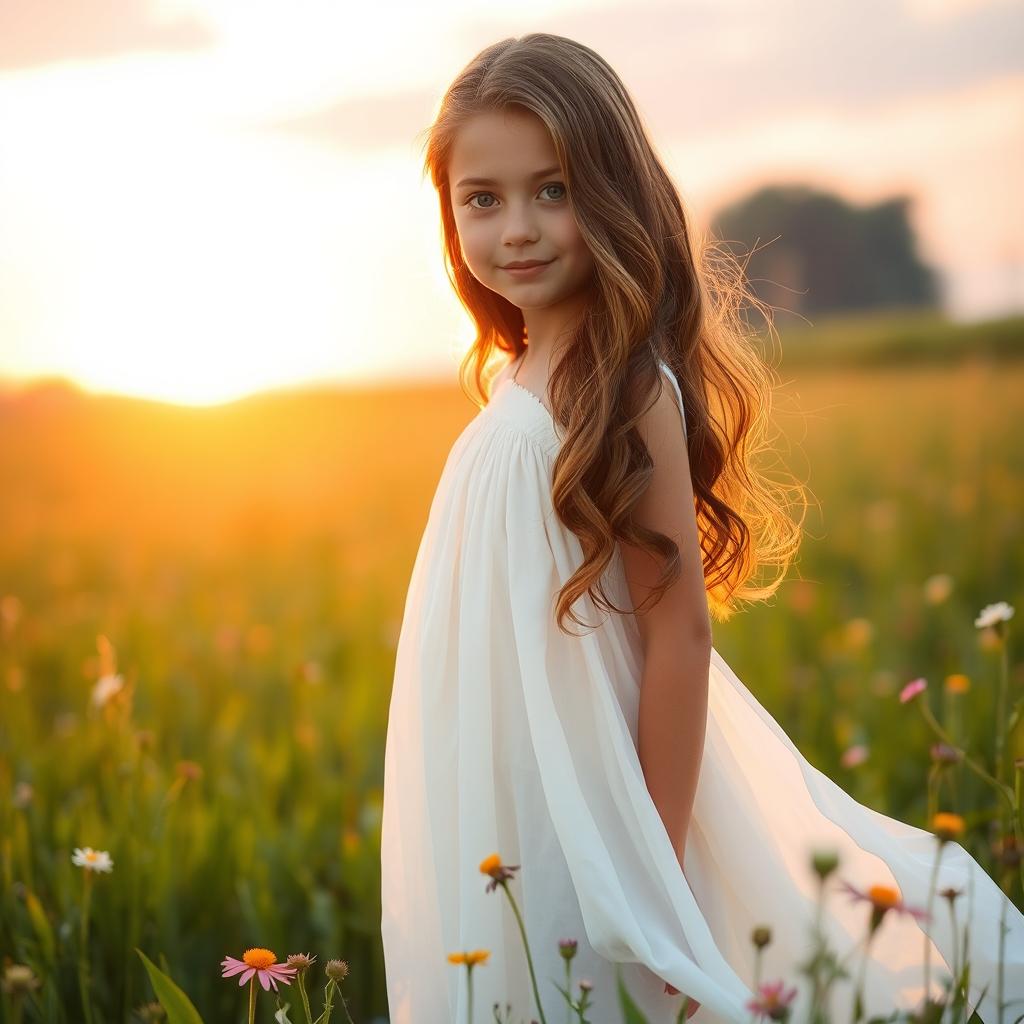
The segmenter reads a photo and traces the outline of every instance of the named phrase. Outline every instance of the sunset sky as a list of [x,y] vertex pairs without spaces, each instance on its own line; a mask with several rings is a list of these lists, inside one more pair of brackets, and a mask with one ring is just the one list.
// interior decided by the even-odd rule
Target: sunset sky
[[244,1],[36,0],[0,6],[0,377],[8,381],[61,374],[90,389],[201,404],[304,382],[453,376],[471,329],[444,276],[436,201],[415,136],[429,124],[445,87],[476,51],[499,39],[538,30],[568,35],[599,51],[623,77],[693,217],[702,222],[721,205],[764,183],[812,183],[862,203],[910,192],[922,256],[941,272],[948,313],[961,320],[1024,309],[1024,7],[1010,0],[780,0],[679,0],[672,2],[365,3]]

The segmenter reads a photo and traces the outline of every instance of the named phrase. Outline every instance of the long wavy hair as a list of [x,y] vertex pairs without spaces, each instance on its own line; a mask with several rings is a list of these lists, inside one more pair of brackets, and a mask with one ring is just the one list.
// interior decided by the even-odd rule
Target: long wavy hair
[[[737,259],[704,239],[695,250],[680,196],[654,151],[627,89],[607,62],[589,47],[566,37],[540,32],[502,40],[482,50],[451,83],[427,132],[424,174],[429,173],[439,196],[446,274],[476,326],[476,336],[460,367],[460,381],[475,386],[478,407],[489,402],[494,373],[523,352],[525,323],[521,309],[479,282],[463,260],[450,196],[448,168],[454,141],[465,121],[482,112],[522,108],[537,115],[548,129],[560,161],[573,215],[596,263],[592,302],[566,342],[549,381],[551,407],[563,439],[553,470],[552,501],[561,522],[578,537],[585,559],[557,594],[556,621],[563,631],[566,616],[585,626],[570,606],[587,591],[597,608],[622,613],[644,610],[680,577],[682,559],[673,539],[634,523],[632,513],[653,472],[653,463],[636,425],[665,384],[657,360],[668,363],[681,389],[686,416],[688,452],[709,611],[719,622],[730,618],[740,602],[767,598],[777,590],[799,545],[802,525],[787,516],[786,487],[769,479],[753,465],[764,447],[773,387],[771,370],[753,346],[741,313],[744,299],[762,311],[771,328],[771,313],[746,287]],[[653,553],[663,566],[658,584],[638,609],[615,607],[602,582],[619,540]],[[776,566],[775,578],[759,584],[752,577],[766,566]]]

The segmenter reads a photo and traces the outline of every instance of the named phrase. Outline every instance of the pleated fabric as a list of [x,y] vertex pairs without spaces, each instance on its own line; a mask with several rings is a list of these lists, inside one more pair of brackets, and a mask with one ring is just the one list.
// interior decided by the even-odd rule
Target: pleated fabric
[[[445,463],[412,570],[400,633],[386,737],[381,855],[382,936],[391,1024],[450,1024],[467,1021],[465,969],[446,960],[451,952],[486,948],[490,959],[473,970],[474,1018],[492,1021],[492,1005],[512,1003],[514,1021],[539,1019],[516,919],[501,889],[488,893],[478,865],[493,852],[518,869],[511,885],[529,938],[543,1007],[549,1024],[566,1019],[559,938],[578,940],[573,980],[591,980],[593,1024],[623,1024],[616,988],[617,971],[650,1024],[674,1023],[683,997],[664,994],[665,980],[702,1003],[693,1024],[749,1021],[754,975],[753,927],[770,925],[773,940],[763,953],[760,981],[783,979],[797,988],[793,1019],[805,1019],[810,983],[796,969],[808,956],[817,885],[808,863],[813,849],[835,848],[841,863],[828,888],[822,925],[833,949],[850,965],[851,980],[836,983],[830,1007],[836,1021],[848,1020],[869,910],[837,890],[837,877],[861,887],[895,885],[908,905],[925,908],[937,843],[932,834],[863,806],[807,761],[715,649],[711,654],[706,740],[683,869],[645,783],[637,752],[637,724],[643,653],[634,616],[601,613],[586,594],[572,607],[592,629],[567,636],[554,624],[554,596],[583,560],[579,540],[558,521],[549,491],[561,433],[541,399],[510,378],[514,363],[504,369],[487,404],[457,438]],[[1024,917],[960,843],[950,842],[940,858],[937,888],[957,887],[960,928],[969,913],[972,1006],[987,1024],[995,1024],[1000,919],[1006,927],[1003,988],[1009,1024],[1024,1008]],[[941,978],[951,972],[955,941],[945,900],[936,899],[931,923],[888,913],[868,949],[864,991],[867,1016],[918,1006],[923,998],[925,945],[931,946],[931,993],[941,995]],[[606,572],[606,590],[619,608],[632,606],[619,555]],[[661,364],[683,413],[681,394],[668,366]]]

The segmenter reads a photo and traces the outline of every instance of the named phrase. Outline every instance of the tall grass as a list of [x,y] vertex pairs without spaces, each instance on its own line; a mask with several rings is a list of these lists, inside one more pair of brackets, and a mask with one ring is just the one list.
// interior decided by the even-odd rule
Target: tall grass
[[[386,1014],[379,922],[379,834],[384,725],[404,590],[434,485],[452,440],[474,411],[453,388],[371,393],[267,396],[212,411],[62,395],[6,397],[0,410],[0,822],[0,954],[5,964],[30,964],[42,982],[25,1003],[24,1020],[82,1021],[82,959],[96,1021],[126,1021],[155,995],[136,948],[165,965],[207,1020],[243,1020],[244,1008],[216,968],[226,953],[256,946],[317,949],[353,964],[345,995],[355,1021]],[[815,764],[866,804],[919,825],[929,820],[929,732],[925,722],[890,713],[901,684],[916,676],[969,678],[956,737],[968,748],[992,760],[996,657],[971,623],[976,610],[997,599],[1022,607],[1024,442],[1018,429],[1024,369],[980,363],[909,371],[805,373],[779,396],[780,458],[807,480],[817,503],[796,575],[771,603],[716,629],[715,645]],[[964,844],[1023,906],[1016,872],[1000,873],[994,836],[973,813],[991,802],[983,782],[956,764],[942,777],[943,804],[966,812]],[[82,928],[83,877],[70,854],[85,845],[111,852],[115,870],[93,881],[87,930]],[[98,681],[120,677],[107,701],[91,702]],[[1024,677],[1015,656],[1006,667],[1014,700]],[[1007,740],[1008,762],[1023,754],[1019,728]]]

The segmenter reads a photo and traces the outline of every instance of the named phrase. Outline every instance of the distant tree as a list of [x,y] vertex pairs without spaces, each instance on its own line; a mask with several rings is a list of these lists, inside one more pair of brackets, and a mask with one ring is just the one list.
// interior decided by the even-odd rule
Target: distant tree
[[906,213],[912,198],[900,195],[870,206],[854,206],[837,196],[804,186],[764,187],[743,200],[721,210],[713,220],[713,232],[745,266],[750,287],[759,299],[777,307],[802,313],[863,310],[887,307],[937,307],[941,297],[936,273],[920,260],[915,250],[915,239]]

